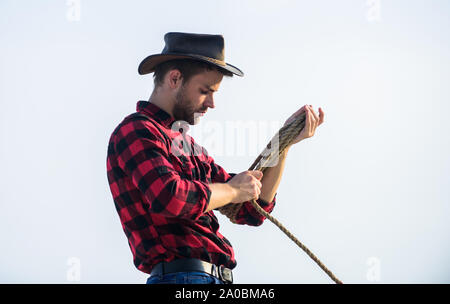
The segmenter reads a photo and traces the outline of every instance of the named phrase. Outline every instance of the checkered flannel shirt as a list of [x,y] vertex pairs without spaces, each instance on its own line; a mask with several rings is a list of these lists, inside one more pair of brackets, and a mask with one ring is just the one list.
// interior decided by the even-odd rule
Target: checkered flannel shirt
[[[162,261],[168,262],[180,258],[196,258],[232,269],[237,265],[231,243],[219,232],[219,223],[213,211],[205,212],[209,203],[211,192],[209,183],[227,183],[235,174],[226,172],[222,167],[215,163],[212,157],[185,132],[177,127],[177,123],[172,116],[154,104],[146,101],[138,101],[136,108],[137,112],[126,117],[114,130],[109,141],[107,157],[107,177],[117,212],[132,252],[135,266],[144,273],[150,273],[153,266]],[[263,224],[264,218],[251,206],[250,202],[245,202],[236,218],[238,224],[257,226]],[[276,194],[272,202],[266,202],[259,198],[258,202],[268,213],[274,209]]]

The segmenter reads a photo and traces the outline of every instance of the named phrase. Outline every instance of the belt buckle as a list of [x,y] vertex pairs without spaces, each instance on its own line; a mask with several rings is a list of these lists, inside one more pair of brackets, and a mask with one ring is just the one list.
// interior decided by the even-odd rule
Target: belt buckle
[[230,284],[233,283],[233,277],[231,269],[226,268],[222,265],[221,264],[218,268],[218,270],[219,278],[226,283]]

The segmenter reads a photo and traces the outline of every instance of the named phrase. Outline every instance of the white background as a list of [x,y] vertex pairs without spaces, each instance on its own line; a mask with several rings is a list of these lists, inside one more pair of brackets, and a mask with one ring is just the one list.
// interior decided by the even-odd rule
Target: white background
[[[244,122],[281,123],[305,103],[323,107],[326,117],[314,136],[294,146],[289,153],[273,214],[296,235],[345,283],[450,283],[450,245],[449,202],[450,154],[449,119],[450,83],[449,20],[450,6],[448,1],[192,1],[24,1],[2,0],[0,5],[0,157],[2,166],[0,178],[0,283],[144,283],[147,276],[134,268],[131,253],[114,207],[106,176],[106,156],[108,139],[115,126],[127,115],[135,111],[136,101],[148,99],[153,87],[152,75],[138,76],[137,66],[144,57],[162,51],[164,33],[172,31],[223,34],[225,38],[226,61],[242,69],[246,76],[224,79],[216,96],[216,105],[192,131],[196,140],[229,172],[246,171],[274,131],[260,131],[256,152],[222,153],[219,148],[222,138],[209,134],[208,123],[219,123],[227,133],[226,123]],[[220,215],[221,231],[234,245],[238,264],[234,272],[235,283],[332,283],[325,273],[269,221],[258,227],[236,226]],[[227,146],[240,144],[232,140]]]

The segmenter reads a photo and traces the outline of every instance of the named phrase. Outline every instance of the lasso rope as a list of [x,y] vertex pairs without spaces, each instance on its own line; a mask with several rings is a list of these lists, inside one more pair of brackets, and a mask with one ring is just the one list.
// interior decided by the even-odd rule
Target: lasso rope
[[[302,112],[297,118],[287,125],[282,127],[250,167],[249,170],[259,170],[263,172],[268,168],[273,161],[280,156],[294,139],[299,135],[305,124],[306,112]],[[315,261],[328,276],[337,284],[342,284],[342,282],[299,240],[273,216],[260,207],[256,200],[251,200],[252,205],[260,214],[264,216],[272,222],[298,246]],[[236,223],[235,218],[243,203],[238,204],[229,204],[219,208],[220,212],[225,215],[234,223]]]

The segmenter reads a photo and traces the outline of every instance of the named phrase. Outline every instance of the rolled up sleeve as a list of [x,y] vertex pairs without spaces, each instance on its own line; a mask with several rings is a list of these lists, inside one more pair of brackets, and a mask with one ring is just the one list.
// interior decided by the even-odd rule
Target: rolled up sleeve
[[[236,215],[235,219],[235,223],[237,224],[253,226],[260,226],[264,221],[266,219],[264,215],[260,214],[255,208],[250,201],[248,201],[243,203],[239,211]],[[257,204],[263,208],[266,212],[271,213],[275,207],[277,194],[276,192],[273,199],[270,203],[260,198],[256,200]],[[237,174],[234,173],[230,173],[230,177],[227,181],[231,179],[231,178]]]

